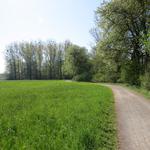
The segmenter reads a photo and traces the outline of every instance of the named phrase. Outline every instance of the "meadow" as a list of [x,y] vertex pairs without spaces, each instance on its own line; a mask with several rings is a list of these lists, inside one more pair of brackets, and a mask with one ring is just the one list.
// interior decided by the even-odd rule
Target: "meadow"
[[97,84],[91,83],[79,83],[75,82],[55,81],[4,81],[0,83],[0,149],[13,150],[23,150],[21,149],[30,150],[34,149],[45,150],[116,150],[116,126],[114,106],[114,100],[112,92],[109,88],[101,86]]

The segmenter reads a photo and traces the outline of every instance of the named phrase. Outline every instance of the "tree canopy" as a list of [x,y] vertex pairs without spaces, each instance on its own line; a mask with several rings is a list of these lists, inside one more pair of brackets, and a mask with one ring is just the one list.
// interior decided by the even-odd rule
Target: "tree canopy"
[[[96,67],[96,77],[99,73],[100,78],[98,79],[108,81],[110,80],[114,82],[120,81],[125,82],[136,85],[141,85],[140,77],[146,73],[148,69],[150,58],[150,54],[146,47],[145,42],[149,43],[148,32],[149,34],[150,20],[150,2],[147,0],[130,0],[126,1],[122,0],[111,0],[110,2],[105,2],[102,6],[98,8],[96,12],[97,18],[97,28],[101,28],[101,38],[98,43],[96,47],[96,59],[95,63],[96,65],[98,60],[99,62],[100,60],[99,67]],[[103,75],[105,79],[101,78]]]
[[[57,43],[53,41],[44,42],[42,41],[36,41],[34,42],[29,42],[13,43],[8,46],[5,53],[7,62],[7,67],[8,79],[16,80],[25,79],[31,79],[29,80],[35,79],[39,80],[40,79],[71,79],[73,78],[77,80],[86,80],[87,76],[89,76],[88,71],[89,73],[90,67],[89,62],[88,53],[86,49],[73,44],[71,42],[67,41],[63,43]],[[84,73],[88,74],[82,79],[76,79],[76,76],[79,75],[86,74]]]

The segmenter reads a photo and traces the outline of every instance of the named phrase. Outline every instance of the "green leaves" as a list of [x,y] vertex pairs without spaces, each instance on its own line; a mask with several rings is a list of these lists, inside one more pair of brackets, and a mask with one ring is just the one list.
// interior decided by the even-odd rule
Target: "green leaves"
[[90,73],[91,65],[89,61],[89,57],[87,51],[88,50],[83,47],[80,47],[75,45],[71,45],[66,51],[66,59],[64,65],[65,68],[64,68],[66,72],[66,74],[69,74],[74,79],[80,81],[78,80],[83,81],[89,81],[90,79]]
[[[139,84],[140,75],[144,73],[146,69],[141,69],[146,67],[149,63],[150,58],[149,51],[149,40],[148,36],[149,24],[149,18],[150,10],[147,8],[150,8],[150,3],[146,0],[141,1],[139,0],[126,0],[128,1],[120,0],[113,0],[107,2],[99,8],[97,10],[98,25],[101,29],[102,38],[97,45],[97,56],[101,61],[104,65],[96,71],[94,71],[98,73],[104,70],[103,75],[108,82],[110,78],[107,77],[107,73],[108,74],[116,76],[116,80],[121,80],[122,70],[131,78],[131,84]],[[126,67],[123,66],[127,64],[133,64]],[[144,38],[144,41],[140,40]],[[111,66],[107,65],[111,63]],[[128,68],[127,70],[123,68]],[[117,68],[113,69],[110,68]]]

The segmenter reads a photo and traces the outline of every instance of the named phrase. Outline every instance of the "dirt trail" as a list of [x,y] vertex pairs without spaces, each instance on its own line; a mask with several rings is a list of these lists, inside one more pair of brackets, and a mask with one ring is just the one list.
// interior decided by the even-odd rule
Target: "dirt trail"
[[116,107],[117,117],[118,127],[119,147],[120,150],[150,150],[150,100],[147,100],[143,97],[123,87],[116,85],[107,85],[111,87],[114,93],[115,97]]

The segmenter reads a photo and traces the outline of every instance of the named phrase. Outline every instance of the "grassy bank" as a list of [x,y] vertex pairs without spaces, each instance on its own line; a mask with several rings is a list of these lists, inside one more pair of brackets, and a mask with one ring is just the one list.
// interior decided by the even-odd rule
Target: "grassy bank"
[[129,89],[134,91],[142,95],[146,98],[150,99],[150,91],[147,90],[141,87],[133,86],[126,84],[121,84],[121,85],[126,87],[129,88]]
[[58,81],[8,81],[4,82],[0,82],[0,147],[3,149],[37,149],[64,150],[116,150],[116,138],[115,119],[114,106],[113,95],[110,89],[102,86],[90,83],[81,83]]

